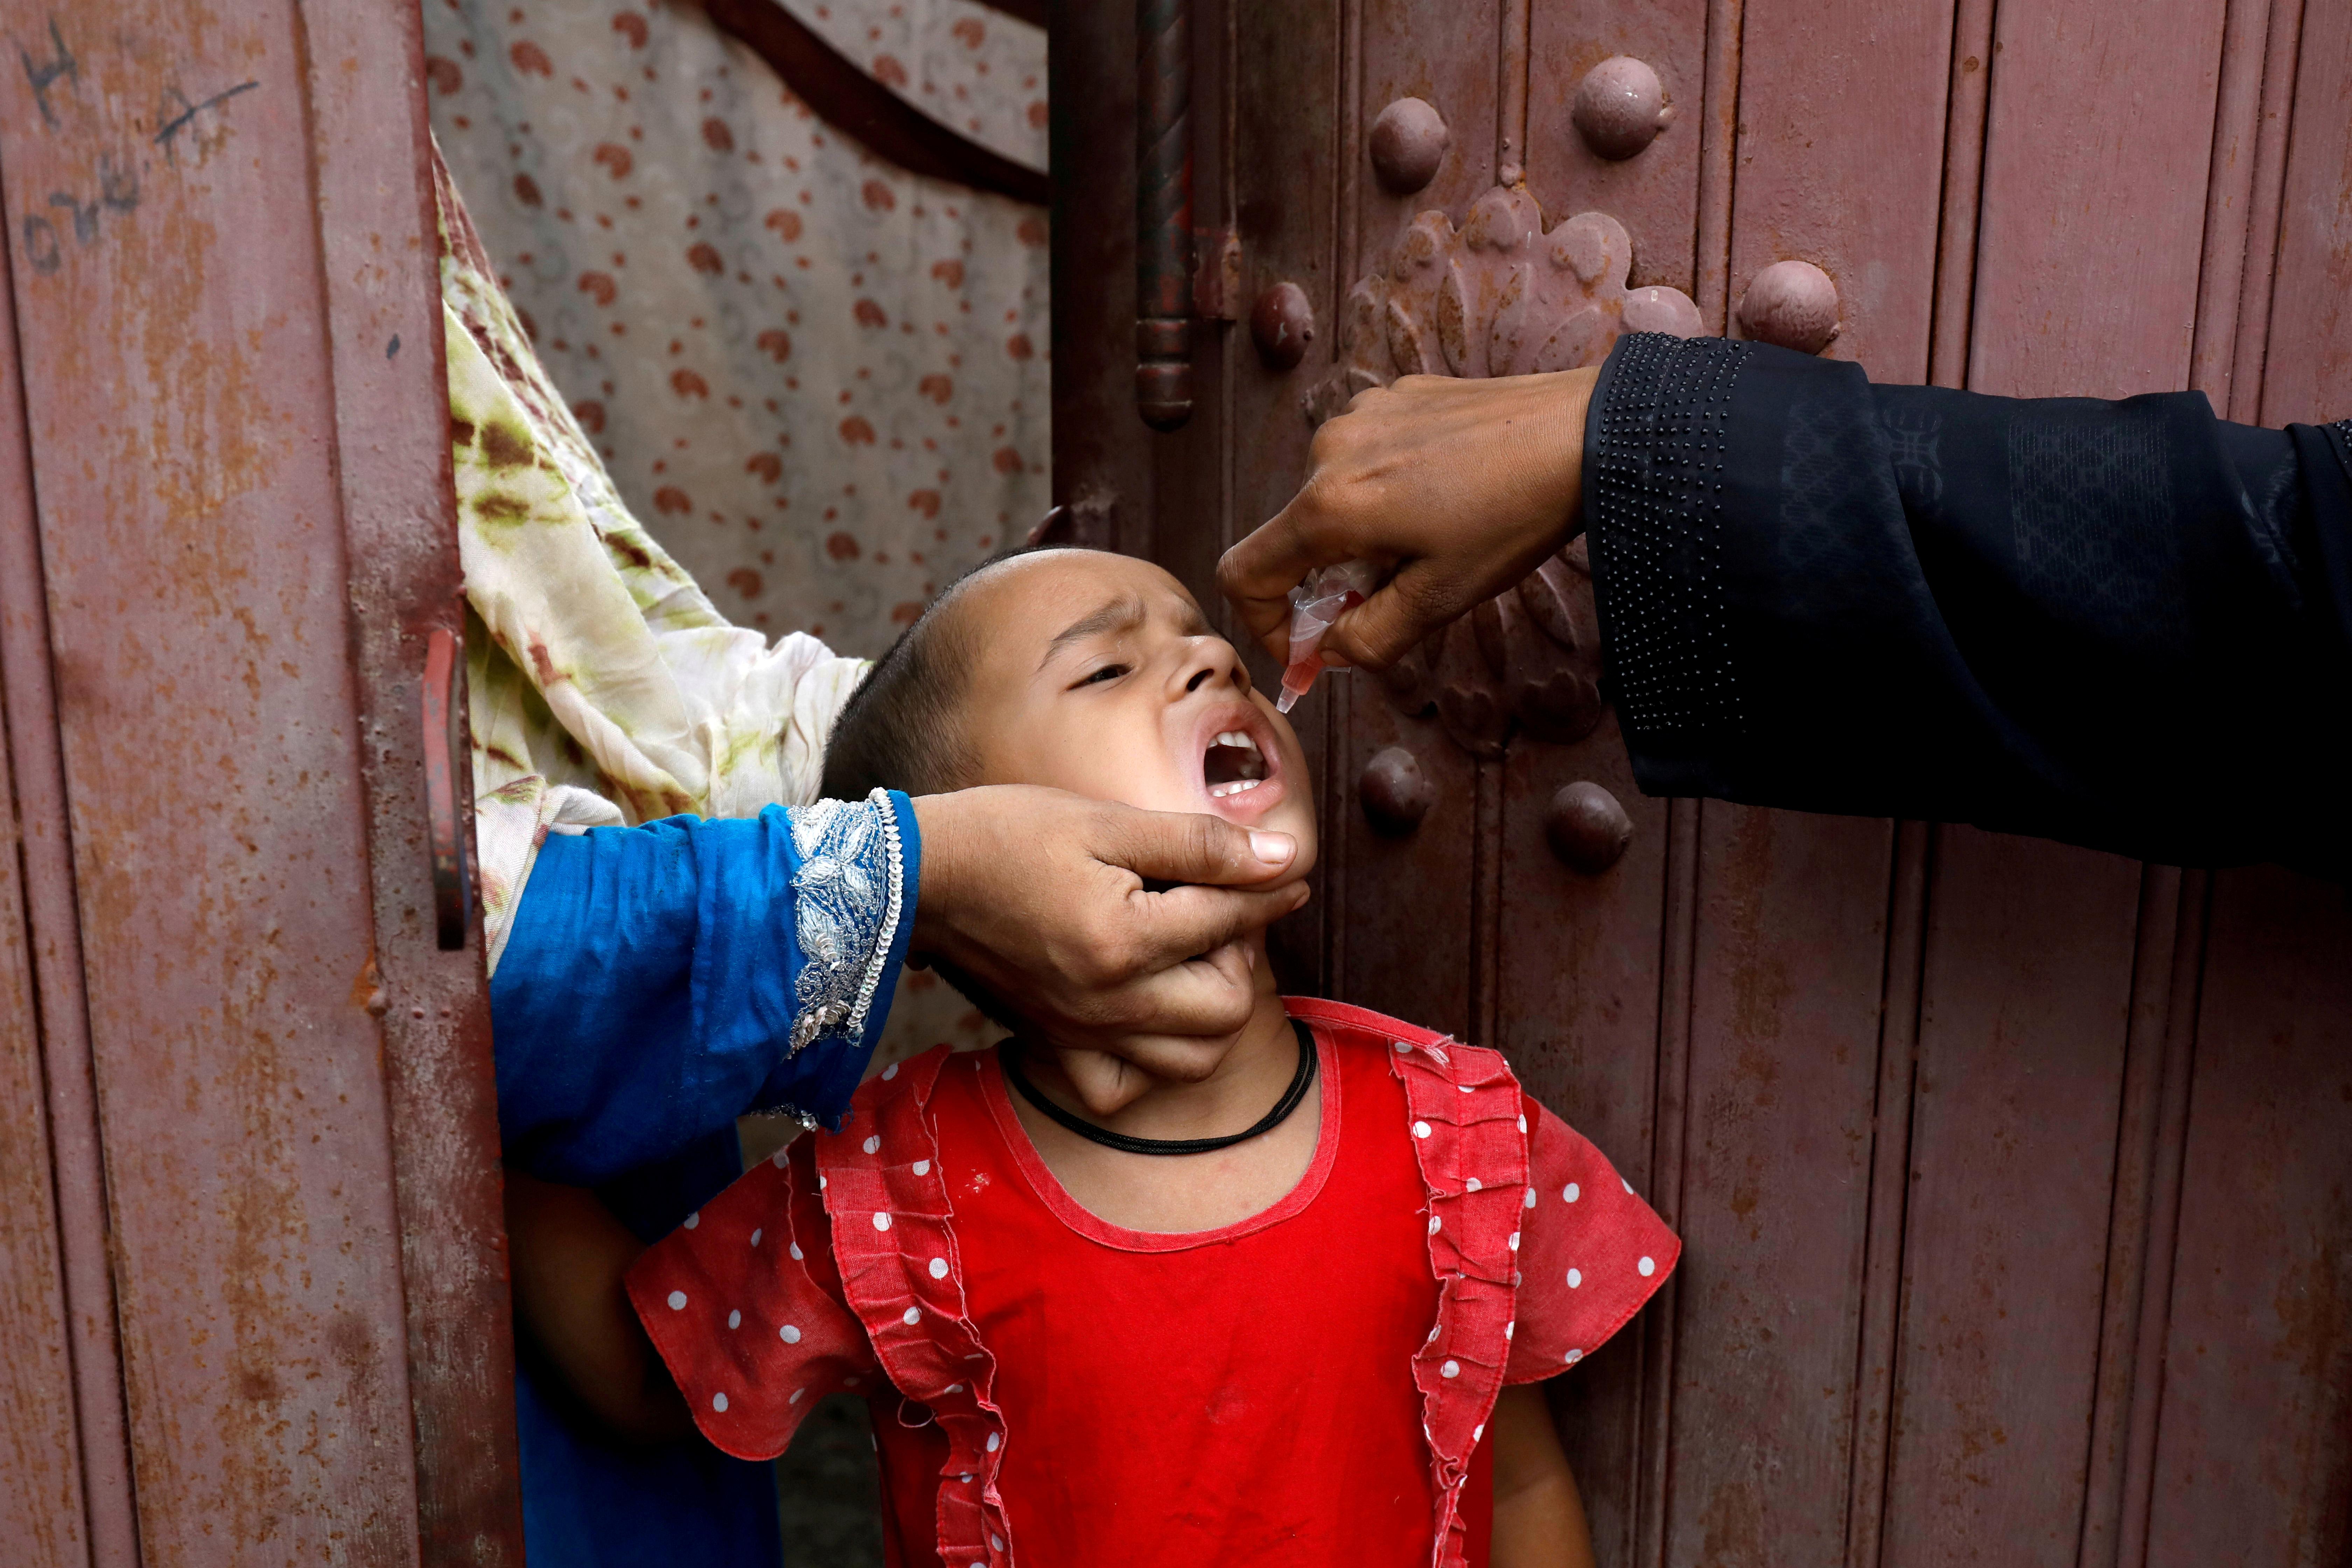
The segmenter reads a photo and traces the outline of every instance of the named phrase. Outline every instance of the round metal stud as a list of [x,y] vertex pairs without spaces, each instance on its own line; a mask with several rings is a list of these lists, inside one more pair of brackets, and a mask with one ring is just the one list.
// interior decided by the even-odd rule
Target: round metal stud
[[1760,270],[1749,283],[1742,298],[1738,316],[1746,337],[1805,353],[1820,353],[1840,331],[1840,302],[1835,284],[1821,268],[1809,262],[1792,259],[1777,262]]
[[1307,296],[1300,287],[1285,279],[1270,286],[1258,296],[1250,316],[1251,335],[1264,363],[1271,370],[1286,371],[1299,363],[1315,336],[1314,310]]
[[1359,780],[1359,798],[1367,819],[1376,832],[1391,837],[1402,837],[1413,832],[1434,802],[1434,789],[1412,752],[1404,747],[1392,746],[1375,754],[1367,763]]
[[1654,69],[1641,59],[1621,55],[1603,59],[1584,76],[1578,89],[1570,118],[1583,140],[1596,155],[1612,161],[1630,159],[1646,149],[1672,121],[1675,111],[1665,104],[1663,86]]
[[1589,875],[1605,872],[1620,859],[1630,842],[1633,828],[1629,815],[1612,794],[1598,784],[1580,780],[1561,788],[1554,796],[1545,820],[1546,837],[1555,855],[1572,869]]
[[1370,134],[1370,153],[1380,181],[1392,194],[1409,194],[1426,186],[1436,173],[1451,139],[1447,126],[1435,108],[1421,99],[1409,97],[1391,101],[1379,114]]

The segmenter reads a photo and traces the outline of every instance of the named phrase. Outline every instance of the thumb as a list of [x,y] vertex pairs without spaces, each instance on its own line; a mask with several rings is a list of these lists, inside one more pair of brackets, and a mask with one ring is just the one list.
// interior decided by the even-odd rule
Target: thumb
[[1261,830],[1246,830],[1215,816],[1119,809],[1112,820],[1113,827],[1096,846],[1097,859],[1122,867],[1147,880],[1189,884],[1244,885],[1265,882],[1284,874],[1297,861],[1298,844],[1290,834]]

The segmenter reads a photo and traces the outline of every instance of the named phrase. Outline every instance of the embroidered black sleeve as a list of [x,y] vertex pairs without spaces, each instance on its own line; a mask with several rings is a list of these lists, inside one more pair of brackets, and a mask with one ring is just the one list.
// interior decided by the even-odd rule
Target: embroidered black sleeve
[[1723,561],[1725,438],[1733,387],[1750,348],[1743,343],[1640,333],[1623,340],[1608,364],[1587,438],[1585,507],[1616,702],[1623,727],[1632,735],[1691,742],[1737,735],[1741,719],[1738,674],[1727,639]]
[[1759,345],[1633,336],[1620,341],[1597,388],[1587,428],[1585,504],[1609,681],[1637,779],[1644,789],[1843,813],[1960,821],[2192,864],[2276,859],[2339,874],[2352,861],[2352,814],[2343,810],[2352,767],[2352,422],[2278,432],[2221,423],[2200,394],[2019,401],[1932,388],[1872,385],[1859,368]]

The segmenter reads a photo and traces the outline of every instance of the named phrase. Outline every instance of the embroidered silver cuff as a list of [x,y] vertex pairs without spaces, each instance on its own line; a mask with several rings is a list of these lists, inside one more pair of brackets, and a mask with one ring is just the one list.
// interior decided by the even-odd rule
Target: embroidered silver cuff
[[853,1040],[861,1035],[904,911],[903,863],[898,822],[887,791],[877,789],[862,802],[822,800],[789,811],[799,865],[793,879],[796,932],[803,963],[794,988],[799,1005],[788,1042],[794,1055],[813,1040],[831,1034]]

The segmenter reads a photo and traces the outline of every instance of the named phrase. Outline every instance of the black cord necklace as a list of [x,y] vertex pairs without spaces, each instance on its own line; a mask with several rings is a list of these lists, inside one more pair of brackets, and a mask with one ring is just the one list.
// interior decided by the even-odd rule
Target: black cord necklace
[[1301,1021],[1291,1020],[1299,1043],[1298,1063],[1288,1087],[1267,1114],[1247,1129],[1229,1135],[1193,1139],[1148,1139],[1117,1133],[1082,1118],[1045,1096],[1019,1068],[1020,1049],[999,1051],[1004,1074],[1032,1104],[1060,1125],[1098,1145],[1131,1154],[1160,1155],[1195,1155],[1224,1149],[1265,1134],[1282,1124],[1302,1103],[1317,1075],[1318,1055],[1311,1031]]

